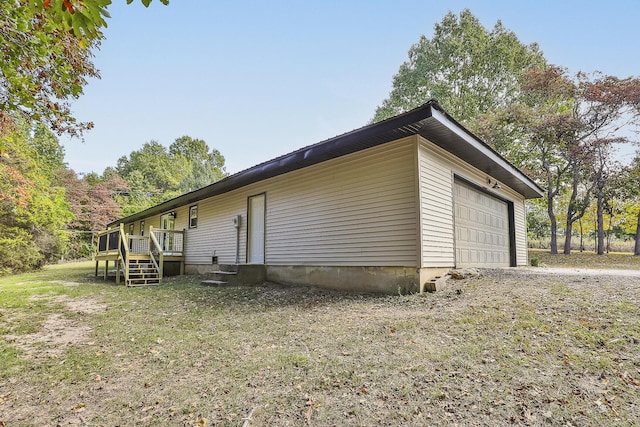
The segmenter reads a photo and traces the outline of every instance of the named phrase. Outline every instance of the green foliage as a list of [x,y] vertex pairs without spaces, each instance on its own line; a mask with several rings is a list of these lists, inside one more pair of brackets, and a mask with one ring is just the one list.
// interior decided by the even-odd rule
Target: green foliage
[[435,98],[456,119],[473,129],[474,119],[484,113],[508,105],[518,94],[520,77],[528,70],[545,64],[545,60],[537,45],[523,45],[512,31],[506,30],[499,20],[491,31],[487,30],[469,10],[465,9],[457,16],[450,12],[443,18],[442,22],[435,25],[433,38],[422,37],[409,51],[409,60],[402,65],[393,79],[393,88],[388,98],[377,108],[373,121],[379,121],[408,110],[422,104],[431,98]]
[[541,199],[527,200],[527,212],[526,216],[527,226],[527,232],[529,239],[541,239],[550,236],[550,228],[548,218],[546,212],[546,207],[545,200]]
[[145,143],[142,148],[120,158],[114,171],[125,179],[129,189],[118,198],[122,206],[124,215],[129,215],[161,202],[208,185],[225,177],[224,158],[218,150],[210,149],[204,140],[184,136],[175,140],[168,149],[156,141]]
[[54,131],[78,136],[85,130],[91,128],[91,123],[79,123],[71,114],[69,101],[79,97],[88,78],[100,76],[91,61],[91,50],[99,45],[102,36],[88,38],[82,44],[66,27],[62,22],[57,21],[59,15],[52,13],[47,13],[39,1],[20,4],[5,1],[0,4],[0,86],[2,94],[0,98],[0,111],[18,113],[31,122],[41,122]]
[[218,150],[209,148],[205,141],[200,139],[194,139],[188,136],[184,136],[175,140],[169,148],[169,155],[173,160],[186,165],[187,169],[186,175],[182,179],[179,184],[179,191],[182,193],[192,191],[210,184],[219,180],[226,176],[224,165],[225,159]]
[[17,226],[12,226],[0,222],[0,276],[9,273],[29,270],[42,264],[42,257],[37,246],[34,241],[33,236],[24,228]]
[[635,242],[634,255],[640,255],[640,184],[640,155],[640,151],[638,151],[631,164],[624,168],[614,184],[617,187],[622,189],[620,198],[625,201],[622,207],[622,216],[624,219],[622,226],[623,230],[629,234],[634,236]]
[[66,254],[67,258],[76,259],[89,257],[93,254],[92,239],[92,232],[102,230],[106,224],[118,218],[121,214],[121,209],[116,197],[119,193],[128,191],[128,186],[118,174],[111,170],[100,176],[94,173],[78,177],[74,171],[66,169],[59,174],[59,178],[66,191],[66,197],[70,205],[74,218],[69,225],[73,231],[70,236],[69,250]]
[[64,188],[60,186],[56,176],[65,168],[62,148],[53,134],[41,125],[32,128],[22,121],[17,121],[15,127],[5,129],[0,135],[0,227],[0,269],[2,273],[27,270],[41,265],[45,262],[57,258],[65,249],[68,239],[66,233],[62,231],[73,217],[66,199]]
[[[31,123],[41,122],[59,134],[66,133],[72,136],[80,136],[94,125],[89,122],[79,122],[72,114],[69,102],[81,96],[89,78],[99,78],[99,73],[92,63],[93,50],[98,48],[103,37],[102,29],[107,26],[108,10],[111,0],[31,0],[27,1],[1,1],[0,6],[0,114],[19,114]],[[151,0],[141,0],[146,7]],[[164,4],[168,4],[168,0],[160,0]]]

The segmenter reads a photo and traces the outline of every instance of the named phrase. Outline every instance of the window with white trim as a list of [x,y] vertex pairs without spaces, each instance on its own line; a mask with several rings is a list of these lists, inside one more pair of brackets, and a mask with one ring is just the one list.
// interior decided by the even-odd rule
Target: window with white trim
[[189,228],[197,228],[198,218],[198,207],[199,206],[195,205],[190,207],[189,212]]

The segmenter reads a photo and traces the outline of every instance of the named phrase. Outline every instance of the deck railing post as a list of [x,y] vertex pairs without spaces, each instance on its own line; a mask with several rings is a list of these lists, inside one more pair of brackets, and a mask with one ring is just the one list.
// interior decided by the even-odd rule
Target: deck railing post
[[180,275],[184,275],[185,267],[185,259],[186,241],[187,233],[186,228],[183,228],[182,233],[182,241],[181,254],[182,254],[180,262]]

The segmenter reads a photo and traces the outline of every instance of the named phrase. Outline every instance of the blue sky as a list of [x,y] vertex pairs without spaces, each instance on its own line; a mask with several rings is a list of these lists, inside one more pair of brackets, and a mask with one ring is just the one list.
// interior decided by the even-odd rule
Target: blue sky
[[[632,0],[591,1],[534,0],[528,1],[345,0],[265,1],[172,0],[168,7],[155,0],[147,10],[138,0],[128,6],[124,0],[113,0],[105,40],[93,59],[103,78],[89,82],[82,97],[71,106],[78,119],[94,122],[95,128],[86,134],[85,142],[63,138],[68,165],[77,172],[101,172],[108,166],[115,166],[118,158],[140,148],[146,141],[155,140],[167,146],[183,134],[202,139],[225,155],[228,172],[233,173],[275,157],[365,125],[391,90],[392,77],[422,33],[431,39],[434,25],[450,10],[456,13],[467,7],[490,29],[499,19],[525,43],[538,43],[549,62],[577,71],[600,71],[620,77],[640,75],[640,2]],[[634,150],[629,148],[620,153],[623,160],[629,160]]]

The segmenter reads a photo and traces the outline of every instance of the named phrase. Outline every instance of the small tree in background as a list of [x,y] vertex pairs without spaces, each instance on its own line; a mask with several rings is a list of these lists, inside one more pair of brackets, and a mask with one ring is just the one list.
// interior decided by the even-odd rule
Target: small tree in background
[[629,142],[627,137],[619,133],[622,126],[636,125],[639,118],[632,113],[640,88],[640,79],[634,78],[622,79],[597,73],[592,75],[579,73],[574,77],[569,76],[565,69],[553,65],[543,68],[529,71],[523,79],[522,90],[519,101],[502,110],[487,113],[479,122],[478,131],[482,136],[518,166],[524,169],[546,189],[547,209],[551,226],[551,253],[557,253],[557,220],[555,211],[557,197],[563,192],[567,193],[564,252],[570,254],[573,225],[583,217],[592,199],[594,190],[603,194],[611,162],[611,147],[616,144]]

